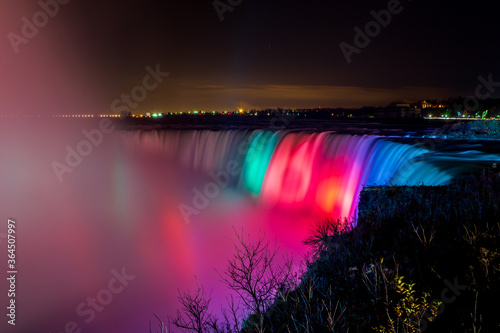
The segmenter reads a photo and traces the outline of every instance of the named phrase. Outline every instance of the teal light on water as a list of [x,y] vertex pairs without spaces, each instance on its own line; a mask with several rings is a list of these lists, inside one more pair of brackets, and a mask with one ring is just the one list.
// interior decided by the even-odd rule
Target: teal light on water
[[243,170],[243,176],[245,188],[251,193],[257,195],[260,193],[265,174],[274,151],[278,142],[278,136],[272,132],[268,131],[264,132],[258,132],[253,135],[248,151],[246,155]]

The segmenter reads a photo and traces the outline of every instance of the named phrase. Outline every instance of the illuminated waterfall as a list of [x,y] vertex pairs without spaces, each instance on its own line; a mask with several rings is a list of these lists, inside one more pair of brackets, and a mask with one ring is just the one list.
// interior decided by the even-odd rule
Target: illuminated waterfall
[[402,143],[383,137],[339,134],[328,132],[317,133],[294,131],[236,130],[217,131],[201,130],[187,131],[153,131],[128,133],[128,143],[136,148],[159,152],[179,163],[185,168],[205,172],[223,170],[228,163],[236,161],[242,170],[231,181],[232,186],[254,198],[264,207],[282,207],[307,211],[315,216],[336,217],[352,217],[357,207],[358,197],[364,185],[413,185],[417,184],[436,185],[448,182],[453,176],[453,172],[439,169],[432,163],[435,159],[433,152],[414,144]]
[[[492,143],[450,141],[431,150],[422,147],[412,139],[340,134],[332,132],[244,130],[192,130],[116,131],[106,135],[102,142],[60,181],[51,166],[54,160],[64,163],[68,145],[74,148],[85,139],[81,131],[99,127],[92,119],[71,123],[29,122],[22,119],[0,123],[1,186],[4,190],[0,203],[0,210],[4,212],[4,227],[8,217],[17,220],[16,234],[19,238],[20,286],[16,300],[21,317],[15,328],[20,332],[61,332],[74,322],[82,332],[134,331],[146,332],[150,321],[155,322],[154,314],[176,314],[178,290],[193,289],[195,277],[211,291],[214,310],[226,303],[227,292],[215,270],[223,272],[233,249],[234,229],[243,231],[254,239],[261,233],[299,261],[307,250],[302,243],[315,223],[326,217],[354,216],[363,185],[386,184],[443,184],[464,173],[499,164],[498,144]],[[91,320],[78,309],[91,297],[102,295],[113,275],[112,270],[123,270],[136,278]],[[179,211],[179,205],[192,206],[195,189],[203,191],[213,180],[211,174],[224,172],[230,165],[238,165],[237,171],[199,213],[191,215],[188,224]],[[0,233],[0,246],[6,246],[5,227]],[[0,281],[0,290],[8,290],[7,279]]]

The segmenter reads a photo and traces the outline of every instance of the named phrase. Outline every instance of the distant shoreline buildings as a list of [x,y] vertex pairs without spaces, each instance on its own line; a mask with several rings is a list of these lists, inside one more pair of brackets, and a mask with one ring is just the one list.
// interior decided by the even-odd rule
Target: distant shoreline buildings
[[145,114],[134,115],[133,113],[122,114],[122,117],[158,119],[179,116],[196,116],[200,117],[221,116],[263,117],[272,116],[279,114],[285,116],[313,119],[340,118],[364,118],[387,119],[399,119],[401,118],[412,119],[422,118],[429,119],[437,118],[442,119],[484,119],[500,118],[500,99],[493,99],[483,100],[474,110],[468,109],[463,104],[465,99],[461,97],[444,100],[424,100],[412,103],[407,101],[396,101],[384,107],[367,106],[356,108],[325,108],[321,107],[315,108],[269,108],[260,110],[252,109],[248,110],[240,109],[229,111],[210,111],[198,110],[174,112],[149,112]]
[[312,119],[353,118],[396,119],[415,119],[419,118],[432,119],[500,119],[500,99],[483,99],[479,105],[474,105],[474,109],[463,105],[466,99],[459,97],[445,100],[424,100],[412,103],[407,101],[396,101],[384,107],[367,106],[356,108],[325,108],[321,107],[313,108],[268,108],[260,110],[253,109],[249,110],[239,109],[228,111],[214,111],[196,110],[169,112],[147,112],[143,114],[134,114],[130,112],[123,112],[119,114],[54,114],[49,116],[24,114],[14,115],[0,115],[0,118],[39,118],[43,117],[62,118],[125,118],[164,119],[170,117],[188,116],[205,117],[223,117],[227,116],[250,117],[266,117],[280,115],[287,117]]

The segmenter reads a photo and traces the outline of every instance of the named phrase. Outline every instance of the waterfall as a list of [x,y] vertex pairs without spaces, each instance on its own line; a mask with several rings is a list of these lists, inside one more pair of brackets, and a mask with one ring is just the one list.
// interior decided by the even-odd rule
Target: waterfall
[[[314,216],[337,217],[352,217],[356,211],[359,194],[364,186],[383,185],[439,185],[447,183],[466,168],[447,168],[439,159],[458,160],[456,153],[442,154],[416,143],[379,136],[338,134],[333,132],[324,132],[318,133],[301,131],[235,130],[216,131],[206,130],[164,130],[127,132],[128,146],[162,154],[187,169],[206,173],[224,170],[230,162],[238,166],[238,173],[232,176],[230,182],[232,187],[254,199],[264,207],[279,207],[296,209],[313,213]],[[487,156],[492,160],[497,156]]]
[[[17,254],[19,258],[19,292],[16,296],[20,316],[15,328],[20,332],[62,332],[74,326],[86,332],[128,331],[145,332],[157,313],[164,320],[166,315],[176,313],[178,291],[195,287],[195,277],[212,293],[213,308],[217,311],[226,301],[227,292],[215,270],[223,272],[233,250],[234,229],[254,239],[261,233],[279,246],[280,250],[294,256],[298,265],[306,250],[302,242],[317,222],[326,217],[355,216],[360,190],[367,185],[444,184],[463,174],[500,163],[497,142],[459,142],[450,140],[444,144],[422,145],[419,140],[379,136],[298,130],[169,130],[131,131],[117,130],[109,134],[64,175],[61,183],[52,167],[53,162],[67,163],[68,147],[78,149],[87,138],[81,131],[100,127],[93,119],[71,123],[29,122],[23,120],[0,123],[0,184],[3,189],[0,208],[4,213],[3,227],[0,231],[0,247],[7,246],[7,217],[16,220]],[[122,289],[113,282],[117,272],[135,277]],[[98,297],[104,305],[102,311],[93,311],[87,300]],[[0,282],[0,290],[9,290],[5,279]],[[107,290],[116,290],[110,301]]]

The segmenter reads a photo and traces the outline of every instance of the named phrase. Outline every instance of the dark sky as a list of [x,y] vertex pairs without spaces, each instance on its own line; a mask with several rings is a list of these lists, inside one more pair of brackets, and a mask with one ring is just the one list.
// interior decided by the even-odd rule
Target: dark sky
[[[146,0],[142,1],[122,0],[95,1],[73,0],[59,7],[58,12],[38,28],[38,34],[17,46],[17,54],[8,33],[22,36],[23,16],[33,23],[33,16],[42,9],[37,1],[2,0],[0,7],[1,60],[0,113],[110,113],[112,102],[123,94],[129,94],[134,87],[142,86],[147,66],[171,73],[130,111],[141,113],[152,110],[166,112],[200,109],[217,110],[245,108],[385,105],[392,101],[404,99],[441,98],[473,94],[480,75],[500,81],[500,67],[498,59],[500,23],[494,1],[400,1],[400,13],[391,15],[391,21],[357,54],[352,54],[349,65],[339,45],[344,42],[354,46],[355,26],[364,31],[367,23],[374,20],[370,12],[386,9],[391,1],[348,1],[314,0],[310,1],[252,0],[231,1],[240,4],[225,13],[222,23],[211,0]],[[56,0],[41,0],[50,4]]]

